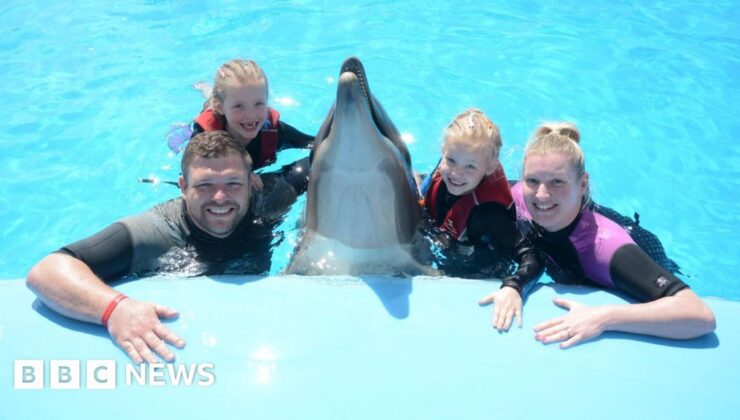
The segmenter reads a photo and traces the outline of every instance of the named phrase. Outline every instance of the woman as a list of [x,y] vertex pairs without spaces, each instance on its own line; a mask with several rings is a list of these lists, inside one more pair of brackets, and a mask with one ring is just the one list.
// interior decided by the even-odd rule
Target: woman
[[555,304],[570,311],[563,316],[541,323],[535,327],[535,339],[544,343],[561,342],[560,347],[565,348],[600,335],[604,331],[619,331],[679,339],[689,339],[712,332],[716,325],[713,313],[686,284],[656,263],[636,245],[627,232],[617,224],[590,209],[589,178],[586,172],[583,153],[579,146],[580,134],[576,127],[569,123],[545,123],[536,130],[525,151],[523,178],[513,189],[518,219],[527,237],[545,257],[548,274],[558,283],[581,284],[617,289],[630,295],[643,303],[627,305],[608,305],[593,307],[560,298],[554,300]]

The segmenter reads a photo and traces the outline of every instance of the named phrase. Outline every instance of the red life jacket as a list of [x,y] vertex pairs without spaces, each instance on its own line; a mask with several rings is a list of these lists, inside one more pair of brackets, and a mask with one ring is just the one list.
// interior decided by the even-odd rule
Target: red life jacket
[[[482,203],[491,202],[499,203],[508,208],[512,205],[513,201],[511,190],[502,166],[500,164],[495,172],[484,178],[474,190],[458,199],[445,216],[444,220],[440,227],[457,240],[461,240],[465,234],[470,213],[474,207]],[[433,179],[425,197],[425,205],[433,218],[437,220],[437,199],[440,193],[441,186],[444,182],[438,169],[432,175]]]
[[[278,143],[278,132],[279,112],[269,107],[267,120],[269,123],[269,128],[264,128],[259,131],[260,141],[260,154],[258,162],[254,162],[254,169],[259,168],[273,163],[276,159]],[[211,109],[205,109],[194,121],[206,132],[225,129],[225,118],[217,114]]]

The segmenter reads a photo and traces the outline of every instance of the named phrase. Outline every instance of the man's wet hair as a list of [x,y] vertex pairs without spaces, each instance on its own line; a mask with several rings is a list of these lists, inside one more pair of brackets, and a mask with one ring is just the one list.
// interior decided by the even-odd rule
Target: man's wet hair
[[181,171],[187,182],[188,173],[188,169],[192,161],[197,157],[206,158],[215,158],[224,157],[232,154],[243,157],[246,171],[251,173],[252,165],[252,159],[241,144],[230,134],[225,131],[210,131],[197,134],[189,141],[187,146],[184,151],[181,163]]

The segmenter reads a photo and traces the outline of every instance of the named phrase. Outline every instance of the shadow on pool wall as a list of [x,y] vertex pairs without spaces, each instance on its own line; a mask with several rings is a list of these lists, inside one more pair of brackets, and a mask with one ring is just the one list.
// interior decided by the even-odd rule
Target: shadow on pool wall
[[[106,338],[110,338],[108,330],[100,325],[81,321],[68,317],[57,312],[45,304],[38,297],[31,302],[31,308],[39,314],[53,323],[59,326],[69,330]],[[248,283],[256,282],[268,278],[265,276],[199,276],[220,283],[237,286],[242,286]],[[184,277],[173,274],[156,276],[156,280],[149,279],[149,281],[156,281],[173,285],[181,284],[197,278],[198,277]],[[111,287],[116,288],[125,284],[140,281],[147,281],[148,278],[142,278],[134,276],[130,276],[108,283]],[[181,316],[167,319],[160,319],[163,324],[171,324],[177,322]],[[136,296],[135,299],[147,301],[150,299],[146,296]]]
[[397,319],[405,319],[409,316],[410,310],[410,300],[413,289],[413,278],[400,278],[380,279],[376,277],[368,276],[357,277],[371,289],[382,303],[389,315]]
[[[193,305],[200,306],[197,301],[208,296],[189,293],[187,283],[204,279],[228,286],[243,286],[259,282],[283,282],[297,279],[314,284],[320,283],[319,289],[326,286],[334,288],[353,287],[361,283],[372,291],[389,316],[397,320],[407,320],[411,314],[413,286],[415,278],[401,278],[370,276],[352,277],[348,276],[306,277],[302,276],[276,277],[244,276],[217,276],[209,277],[177,278],[166,276],[143,281],[157,286],[159,294],[165,289],[171,289],[175,301],[185,297],[186,302],[177,303],[177,309],[182,313],[190,312]],[[621,293],[582,286],[561,285],[556,283],[537,283],[525,294],[523,312],[525,319],[533,320],[531,313],[542,313],[550,304],[557,312],[566,313],[550,302],[543,302],[542,296],[564,297],[588,304],[595,297],[599,300],[615,301],[606,295],[615,297],[623,302],[616,301],[610,303],[635,303],[634,300]],[[696,349],[707,349],[719,347],[720,343],[719,337],[714,333],[690,340],[678,340],[611,331],[576,347],[588,346],[601,341],[630,341],[675,348]],[[55,312],[36,298],[31,303],[31,309],[55,325],[49,328],[61,327],[70,331],[108,339],[109,335],[105,329],[99,325],[75,320]],[[438,283],[437,287],[448,287],[450,282],[477,283],[495,291],[500,285],[499,281],[469,280],[441,277],[435,278],[423,277],[425,282]],[[491,305],[483,307],[487,314],[470,327],[485,329],[487,333],[496,334],[489,324]],[[180,317],[161,321],[176,331],[182,328],[178,323]],[[162,302],[144,293],[137,293],[137,299]],[[136,278],[117,282],[117,285],[136,282]],[[220,306],[218,302],[214,302],[214,307],[208,311],[217,312]],[[422,306],[428,306],[431,302],[416,302]],[[273,309],[265,308],[265,315],[269,315]],[[531,325],[547,320],[538,318]],[[417,295],[416,299],[426,299]],[[234,334],[241,333],[235,329]],[[436,287],[433,283],[428,287]],[[287,306],[293,304],[286,301]],[[517,329],[512,325],[512,331]]]

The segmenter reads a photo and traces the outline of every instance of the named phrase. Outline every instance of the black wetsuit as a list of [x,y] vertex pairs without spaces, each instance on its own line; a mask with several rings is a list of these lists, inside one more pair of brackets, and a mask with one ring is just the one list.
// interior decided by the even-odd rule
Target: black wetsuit
[[513,205],[508,208],[497,202],[485,202],[473,207],[469,213],[465,238],[461,241],[456,241],[445,234],[439,227],[444,222],[444,218],[450,209],[462,196],[456,196],[448,192],[446,185],[442,182],[436,202],[437,208],[435,212],[440,220],[433,220],[436,238],[445,238],[446,245],[442,248],[440,257],[437,262],[440,269],[446,274],[451,276],[471,278],[503,278],[503,286],[512,286],[522,294],[524,286],[531,281],[537,279],[544,271],[533,247],[524,236],[520,234],[516,227],[516,214]]
[[58,252],[72,256],[82,261],[99,277],[107,281],[133,274],[146,274],[166,272],[183,272],[194,275],[233,274],[263,274],[269,270],[273,237],[271,224],[248,214],[227,238],[215,238],[194,225],[187,212],[183,198],[177,198],[158,205],[143,213],[125,218],[89,237],[61,248]]

